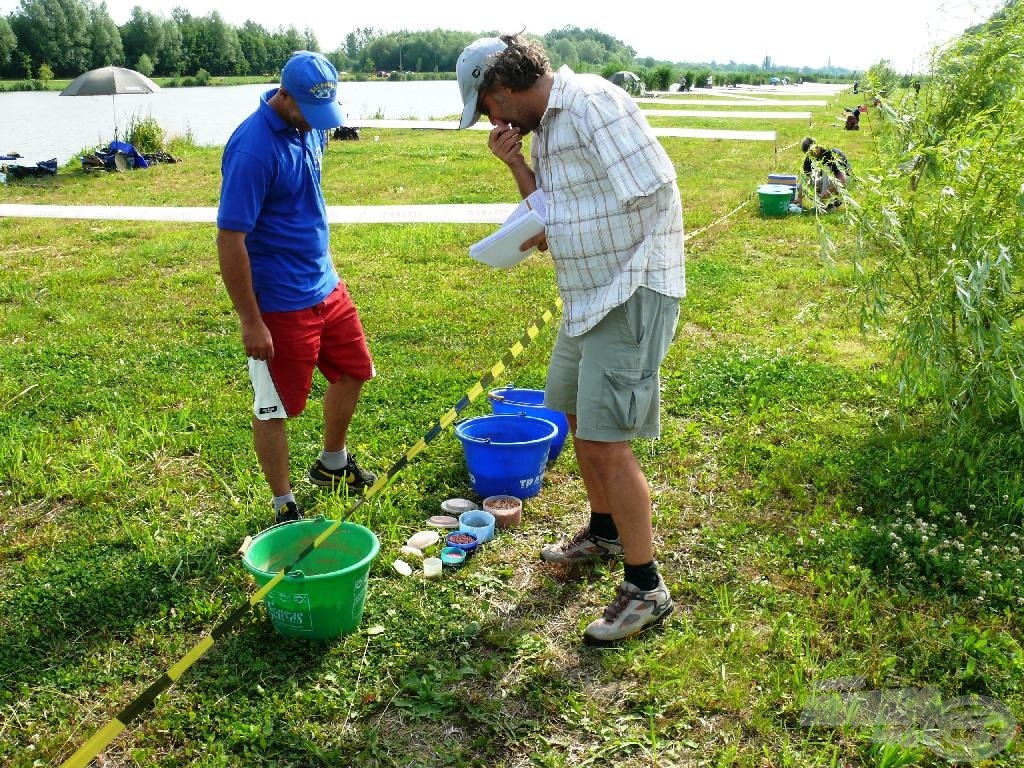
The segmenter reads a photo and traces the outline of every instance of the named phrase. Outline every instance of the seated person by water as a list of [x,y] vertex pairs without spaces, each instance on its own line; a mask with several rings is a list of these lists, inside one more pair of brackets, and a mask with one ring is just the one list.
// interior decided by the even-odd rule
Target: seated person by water
[[802,205],[804,188],[812,189],[814,193],[814,204],[824,207],[826,211],[833,210],[841,205],[840,189],[847,185],[850,171],[850,164],[844,153],[837,148],[826,148],[818,144],[813,137],[806,137],[800,145],[805,155],[802,168],[803,176],[797,190],[795,202]]

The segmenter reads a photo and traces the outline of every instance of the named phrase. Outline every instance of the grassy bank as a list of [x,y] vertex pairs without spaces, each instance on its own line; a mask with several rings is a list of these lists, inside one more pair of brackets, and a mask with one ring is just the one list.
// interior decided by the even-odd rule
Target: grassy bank
[[[542,493],[525,504],[523,524],[438,583],[398,577],[390,567],[405,539],[449,496],[472,496],[458,442],[449,429],[355,516],[381,538],[360,631],[326,645],[280,638],[259,606],[107,749],[103,764],[123,766],[792,766],[936,766],[945,762],[920,741],[865,728],[806,727],[800,717],[816,682],[862,676],[866,689],[938,687],[946,699],[979,692],[1021,712],[1020,440],[1009,434],[952,452],[926,410],[910,414],[906,431],[898,426],[884,352],[845,311],[846,276],[827,271],[818,257],[820,236],[850,237],[839,214],[819,229],[814,215],[763,219],[750,195],[769,171],[796,171],[805,125],[780,120],[778,144],[664,139],[680,176],[688,232],[688,288],[677,338],[663,371],[664,437],[636,445],[653,490],[658,555],[678,608],[664,629],[609,651],[581,647],[580,629],[603,609],[621,577],[621,566],[565,570],[538,562],[539,544],[581,525],[587,510],[570,446],[548,472]],[[251,448],[250,397],[235,314],[219,280],[211,225],[0,219],[0,633],[0,759],[18,768],[62,761],[248,596],[253,584],[235,554],[240,541],[271,523],[267,492]],[[538,255],[509,272],[490,270],[467,258],[468,246],[492,228],[461,225],[334,226],[331,249],[363,316],[379,376],[365,388],[349,443],[365,466],[386,470],[494,363],[555,296],[550,261]],[[515,186],[476,133],[365,131],[360,142],[331,142],[324,167],[328,204],[512,202]],[[133,173],[85,175],[70,168],[52,179],[0,187],[2,202],[211,206],[217,201],[219,149],[188,148],[179,163]],[[830,127],[839,106],[815,110],[814,135],[860,162],[872,155],[873,109],[856,135]],[[291,424],[293,475],[299,477],[319,449],[320,379],[307,413]],[[520,387],[541,387],[554,333],[548,328],[502,378]],[[337,518],[350,506],[299,483],[298,499],[310,512]],[[1016,766],[1024,750],[1014,743],[983,765]],[[713,126],[750,130],[749,120]],[[464,415],[488,412],[478,401]]]

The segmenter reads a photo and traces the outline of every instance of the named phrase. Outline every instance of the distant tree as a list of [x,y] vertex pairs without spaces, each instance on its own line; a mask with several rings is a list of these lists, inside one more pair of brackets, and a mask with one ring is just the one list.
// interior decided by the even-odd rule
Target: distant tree
[[162,41],[157,51],[157,55],[154,61],[157,73],[172,75],[182,74],[183,51],[182,42],[182,36],[176,22],[172,19],[162,19]]
[[345,45],[346,54],[351,60],[356,61],[360,60],[362,51],[370,40],[381,35],[377,31],[372,28],[363,27],[365,28],[358,28],[346,36]]
[[307,27],[302,31],[303,43],[300,49],[312,51],[320,51],[320,46],[316,36],[312,29]]
[[129,62],[136,63],[142,55],[147,55],[154,66],[158,66],[161,61],[160,51],[164,43],[165,29],[165,20],[154,13],[145,10],[140,6],[134,6],[128,21],[120,27],[120,31],[125,59]]
[[89,32],[91,40],[91,67],[96,68],[106,66],[123,64],[125,60],[123,45],[119,28],[108,13],[106,3],[102,2],[99,6],[89,8]]
[[54,75],[53,70],[44,62],[38,67],[38,79],[44,82],[48,82],[54,79]]
[[666,65],[662,65],[653,70],[650,87],[655,90],[667,91],[673,80],[674,76],[672,68]]
[[875,63],[866,71],[866,78],[870,88],[876,92],[889,92],[897,86],[899,82],[899,76],[893,67],[890,61],[883,59]]
[[607,51],[598,41],[590,39],[586,39],[576,45],[579,61],[594,65],[600,65],[606,58]]
[[575,45],[571,39],[564,38],[557,41],[551,55],[557,58],[559,63],[574,68],[578,65],[579,56]]
[[240,47],[237,33],[235,29],[225,21],[218,11],[213,11],[201,21],[207,26],[206,41],[208,45],[206,52],[206,60],[202,65],[215,75],[230,75],[245,74],[248,68]]
[[267,44],[271,37],[268,31],[256,22],[247,20],[238,32],[238,40],[243,55],[249,66],[249,74],[270,74],[276,69],[276,57],[272,60]]
[[19,48],[27,55],[32,69],[45,62],[57,73],[76,76],[89,68],[92,54],[89,35],[89,18],[85,5],[79,0],[21,0],[18,8],[8,18],[9,25],[17,39]]
[[8,71],[15,59],[14,55],[17,48],[17,40],[6,18],[0,16],[0,71]]
[[148,76],[152,75],[155,67],[148,54],[144,53],[137,60],[135,68],[142,74]]

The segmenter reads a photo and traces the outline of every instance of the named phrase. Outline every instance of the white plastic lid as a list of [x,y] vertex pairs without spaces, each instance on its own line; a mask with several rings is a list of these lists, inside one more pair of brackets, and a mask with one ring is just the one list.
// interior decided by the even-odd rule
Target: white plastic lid
[[462,498],[452,498],[446,500],[441,503],[441,509],[448,514],[457,517],[463,513],[469,511],[479,508],[477,504],[470,500]]

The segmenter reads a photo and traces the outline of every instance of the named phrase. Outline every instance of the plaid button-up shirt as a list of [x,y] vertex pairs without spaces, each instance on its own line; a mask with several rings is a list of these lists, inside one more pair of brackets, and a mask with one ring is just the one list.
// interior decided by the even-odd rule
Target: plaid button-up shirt
[[577,336],[594,327],[608,312],[627,301],[640,286],[674,298],[685,296],[685,278],[682,210],[674,166],[629,94],[597,75],[577,75],[564,66],[556,74],[546,109],[531,145],[531,159],[538,186],[544,190],[547,200],[546,236],[555,267],[557,284],[563,301],[567,334]]

